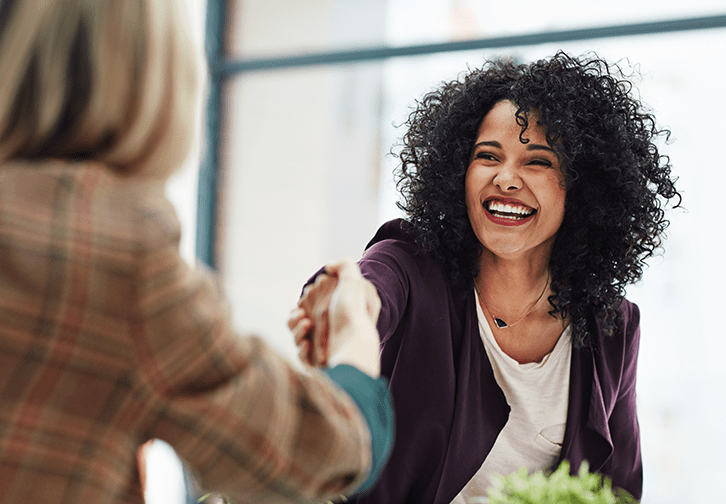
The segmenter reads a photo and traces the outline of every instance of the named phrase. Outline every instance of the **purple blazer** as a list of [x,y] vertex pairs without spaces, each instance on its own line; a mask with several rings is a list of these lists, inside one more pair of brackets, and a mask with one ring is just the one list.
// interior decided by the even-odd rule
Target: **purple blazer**
[[[360,264],[363,273],[377,288],[382,304],[378,325],[381,341],[381,372],[389,381],[396,414],[396,441],[389,462],[371,491],[352,502],[384,504],[449,504],[482,464],[507,420],[510,409],[496,381],[480,337],[473,289],[465,291],[453,289],[438,262],[415,245],[402,220],[394,220],[383,225],[369,244]],[[590,469],[611,477],[614,487],[623,488],[639,499],[642,492],[642,467],[635,395],[637,357],[639,344],[639,312],[636,305],[624,300],[621,310],[625,330],[606,339],[597,330],[594,344],[587,348],[573,349],[567,425],[560,459],[570,461],[572,473],[576,472],[582,461],[588,460]]]

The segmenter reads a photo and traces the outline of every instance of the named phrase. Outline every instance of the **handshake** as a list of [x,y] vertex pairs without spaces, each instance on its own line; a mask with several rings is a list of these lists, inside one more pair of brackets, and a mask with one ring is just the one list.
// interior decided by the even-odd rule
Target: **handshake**
[[288,325],[294,335],[300,358],[303,362],[312,366],[332,367],[341,364],[350,364],[376,379],[380,374],[379,351],[379,339],[376,327],[381,304],[374,286],[362,276],[357,264],[350,259],[326,265],[325,272],[319,275],[313,284],[307,286],[297,306],[290,314]]

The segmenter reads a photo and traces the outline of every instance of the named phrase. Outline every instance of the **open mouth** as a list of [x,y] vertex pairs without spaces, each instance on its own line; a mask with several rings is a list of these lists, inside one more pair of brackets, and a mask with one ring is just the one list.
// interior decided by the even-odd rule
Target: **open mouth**
[[524,220],[532,216],[536,213],[535,209],[519,203],[500,201],[502,200],[489,200],[484,203],[484,206],[489,213],[496,218],[514,221],[519,221]]

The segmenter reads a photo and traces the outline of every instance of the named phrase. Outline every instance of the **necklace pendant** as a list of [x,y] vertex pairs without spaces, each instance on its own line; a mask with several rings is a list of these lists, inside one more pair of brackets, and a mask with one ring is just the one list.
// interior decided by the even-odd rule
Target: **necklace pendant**
[[501,319],[497,317],[494,317],[494,321],[498,328],[505,328],[508,326],[506,322]]

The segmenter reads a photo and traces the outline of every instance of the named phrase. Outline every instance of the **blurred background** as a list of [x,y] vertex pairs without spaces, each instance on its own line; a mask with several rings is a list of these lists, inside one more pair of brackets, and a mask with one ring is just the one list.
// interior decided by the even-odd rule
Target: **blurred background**
[[[200,44],[206,44],[211,72],[201,142],[187,166],[169,182],[168,193],[183,222],[182,254],[192,263],[198,258],[219,270],[238,330],[260,334],[293,361],[297,357],[285,322],[307,278],[327,261],[344,256],[358,257],[381,222],[400,216],[392,173],[397,161],[387,153],[403,134],[402,124],[416,98],[491,57],[508,56],[525,62],[553,55],[559,48],[577,56],[592,51],[633,73],[639,95],[673,137],[661,150],[670,156],[683,198],[683,208],[669,212],[670,226],[664,252],[651,259],[642,281],[628,290],[628,297],[639,305],[642,313],[638,395],[645,477],[643,504],[722,502],[726,468],[726,365],[726,338],[718,289],[726,283],[726,267],[721,257],[726,233],[720,210],[726,179],[726,98],[726,26],[622,36],[612,30],[592,39],[591,29],[725,15],[724,0],[607,0],[502,1],[474,0],[187,0]],[[172,453],[160,443],[150,461],[149,504],[184,502],[180,473]],[[388,58],[351,61],[362,49],[410,48]],[[578,40],[555,42],[527,36],[577,30],[590,35]],[[510,45],[459,51],[465,41],[501,39]],[[319,54],[321,64],[295,66],[289,57]]]

